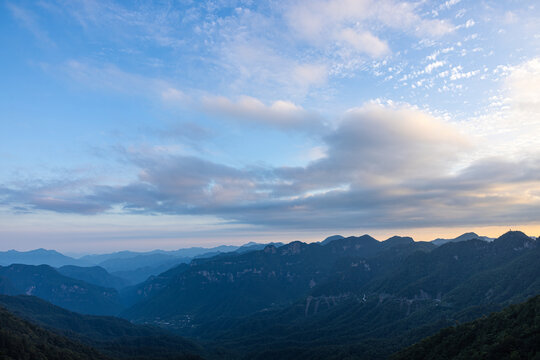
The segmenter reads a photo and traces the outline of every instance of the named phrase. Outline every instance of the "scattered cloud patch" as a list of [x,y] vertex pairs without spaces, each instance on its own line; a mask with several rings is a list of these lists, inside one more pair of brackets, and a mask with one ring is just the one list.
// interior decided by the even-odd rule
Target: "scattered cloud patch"
[[387,53],[389,48],[386,42],[369,30],[369,22],[377,22],[386,27],[412,33],[421,36],[440,36],[452,32],[452,26],[446,22],[441,20],[423,19],[417,12],[415,5],[406,2],[392,1],[379,1],[363,0],[359,1],[343,0],[319,0],[307,3],[303,2],[296,2],[286,9],[285,15],[288,20],[290,27],[294,29],[298,36],[318,46],[323,46],[329,43],[337,41],[349,46],[357,51],[365,53],[373,57],[378,57]]
[[482,154],[487,157],[498,156],[516,161],[524,161],[523,159],[536,159],[538,152],[538,138],[536,134],[540,133],[540,102],[537,95],[540,90],[540,58],[534,58],[514,66],[504,66],[494,69],[495,73],[503,75],[500,81],[501,87],[497,94],[491,97],[489,105],[486,111],[480,115],[472,118],[466,126],[469,132],[485,143]]
[[433,70],[442,66],[445,64],[445,61],[437,61],[432,63],[431,63],[426,66],[424,70],[426,74],[427,73],[430,74]]
[[247,121],[253,124],[269,126],[284,129],[294,129],[312,132],[318,132],[322,130],[324,126],[320,117],[314,113],[309,112],[291,102],[282,100],[275,101],[270,105],[266,105],[258,99],[247,96],[242,96],[235,102],[225,97],[206,97],[202,99],[202,105],[207,111],[239,120]]
[[463,68],[462,66],[456,66],[451,69],[450,80],[454,81],[457,80],[462,79],[466,79],[470,78],[479,74],[480,72],[481,71],[477,70],[466,72],[462,72]]
[[387,54],[391,51],[390,50],[387,43],[378,38],[369,32],[366,31],[358,32],[350,28],[342,30],[338,37],[340,39],[358,51],[364,52],[372,57],[377,58]]
[[461,0],[448,0],[439,6],[439,10],[448,9],[449,9],[455,5],[459,3],[460,3]]

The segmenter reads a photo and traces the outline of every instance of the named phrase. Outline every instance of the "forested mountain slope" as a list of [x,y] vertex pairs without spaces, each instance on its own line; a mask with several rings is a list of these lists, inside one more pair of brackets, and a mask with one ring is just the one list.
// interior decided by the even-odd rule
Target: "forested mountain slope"
[[30,359],[35,360],[104,360],[109,359],[94,349],[90,347],[56,334],[32,324],[15,316],[5,309],[0,306],[0,358],[8,360]]
[[540,296],[536,296],[524,303],[510,306],[501,311],[471,322],[447,328],[432,336],[394,355],[391,360],[408,360],[473,359],[540,359]]
[[[183,323],[187,317],[195,323],[231,316],[241,316],[265,309],[286,306],[309,294],[316,286],[330,282],[340,268],[341,262],[351,258],[362,259],[374,258],[388,251],[395,251],[400,248],[396,257],[416,251],[427,251],[435,246],[425,243],[414,243],[412,239],[405,244],[390,242],[380,242],[367,235],[359,237],[352,237],[333,241],[327,244],[294,242],[277,248],[270,245],[262,250],[241,254],[226,254],[212,258],[194,260],[188,265],[182,265],[144,283],[131,291],[132,302],[138,302],[122,314],[126,317],[138,321],[151,321],[156,318],[162,318]],[[381,259],[368,274],[369,279],[374,277],[387,266],[392,266],[387,260]]]
[[0,300],[0,306],[4,307],[17,316],[49,330],[53,331],[57,334],[99,350],[103,354],[116,358],[141,359],[199,359],[204,352],[203,348],[193,342],[155,327],[136,325],[120,318],[78,314],[64,309],[32,296],[9,296],[1,295]]
[[199,337],[249,358],[340,358],[381,359],[457,321],[468,321],[540,293],[540,248],[535,240],[520,232],[510,232],[491,242],[472,240],[445,244],[439,247],[405,238],[392,238],[381,243],[368,236],[335,240],[325,245],[294,242],[279,248],[267,247],[262,251],[241,255],[221,256],[173,269],[142,285],[138,290],[145,299],[125,313],[134,319],[148,322],[168,320],[167,326],[187,335]]

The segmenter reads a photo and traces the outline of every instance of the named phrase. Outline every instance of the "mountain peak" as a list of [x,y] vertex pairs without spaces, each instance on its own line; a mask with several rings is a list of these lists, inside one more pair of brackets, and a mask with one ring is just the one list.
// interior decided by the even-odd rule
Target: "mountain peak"
[[242,245],[242,247],[252,246],[257,245],[262,245],[256,242],[251,241],[247,243]]
[[524,246],[526,247],[534,244],[535,240],[528,236],[524,233],[520,231],[509,231],[495,240],[495,244],[501,246],[501,245],[506,246],[510,246],[513,248],[520,248]]
[[455,238],[451,239],[438,238],[432,241],[433,244],[438,246],[451,242],[458,242],[470,240],[475,239],[479,239],[485,241],[492,241],[493,239],[484,236],[480,236],[474,232],[467,232],[461,235],[460,235]]
[[509,230],[509,231],[499,237],[498,239],[516,238],[531,239],[526,234],[521,231],[517,230]]
[[411,237],[393,236],[389,238],[382,242],[388,245],[397,245],[414,243],[414,241]]
[[369,235],[366,234],[359,237],[352,236],[346,238],[335,240],[327,244],[325,247],[330,251],[337,253],[348,252],[350,256],[354,253],[361,254],[364,256],[368,256],[377,252],[380,248],[380,242]]
[[468,240],[480,237],[474,232],[467,232],[455,238],[454,241]]
[[342,239],[345,238],[341,235],[333,235],[324,239],[321,243],[321,245],[325,245],[333,241]]
[[306,243],[299,241],[294,241],[290,243],[281,247],[280,249],[282,255],[292,255],[301,253],[302,251],[307,245]]

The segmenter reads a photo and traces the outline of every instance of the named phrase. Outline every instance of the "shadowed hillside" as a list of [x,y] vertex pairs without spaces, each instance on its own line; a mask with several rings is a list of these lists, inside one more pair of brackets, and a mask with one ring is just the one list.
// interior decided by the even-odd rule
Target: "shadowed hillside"
[[68,311],[38,298],[31,296],[8,296],[2,295],[0,299],[0,304],[14,314],[24,319],[75,341],[97,349],[102,353],[115,358],[144,359],[199,359],[204,350],[195,343],[155,327],[136,325],[122,319],[111,317],[84,315]]
[[103,360],[110,359],[90,347],[56,334],[25,321],[15,316],[0,306],[0,358],[8,360],[30,359],[35,360]]
[[91,284],[62,275],[55,269],[47,265],[41,265],[37,266],[29,265],[14,264],[6,267],[0,267],[0,288],[3,294],[12,295],[24,294],[37,296],[59,306],[75,311],[88,314],[112,315],[118,313],[122,307],[119,301],[118,292],[111,288],[106,288]]
[[494,313],[489,316],[462,325],[446,328],[435,335],[423,340],[393,356],[391,360],[408,360],[473,359],[540,359],[540,296],[536,296],[524,303],[510,306],[502,311]]

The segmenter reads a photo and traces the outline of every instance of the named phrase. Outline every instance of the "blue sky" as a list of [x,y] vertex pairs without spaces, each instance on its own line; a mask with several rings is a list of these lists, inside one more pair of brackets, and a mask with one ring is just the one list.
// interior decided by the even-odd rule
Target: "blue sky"
[[390,0],[113,2],[114,1],[1,1],[0,6],[0,78],[0,218],[1,249],[55,248],[68,251],[95,252],[123,249],[147,249],[293,239],[316,241],[334,233],[351,234],[370,233],[382,238],[398,233],[425,240],[472,230],[494,237],[510,227],[540,233],[540,10],[535,1],[472,1],[460,0],[407,2]]

